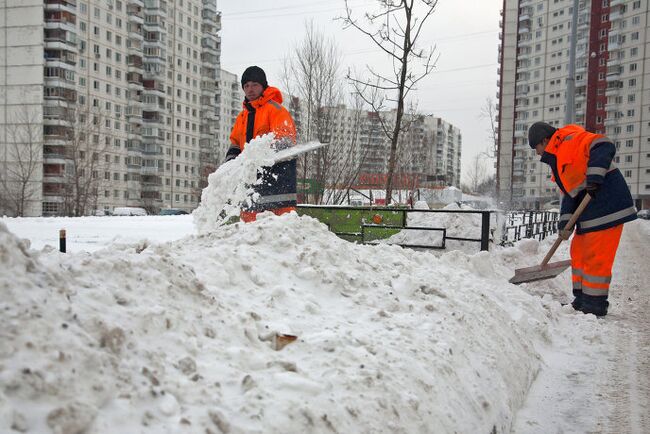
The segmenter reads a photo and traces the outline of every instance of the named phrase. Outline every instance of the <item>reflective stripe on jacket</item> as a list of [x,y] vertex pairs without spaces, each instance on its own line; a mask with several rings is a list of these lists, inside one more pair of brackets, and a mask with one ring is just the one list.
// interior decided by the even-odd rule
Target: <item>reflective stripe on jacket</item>
[[576,125],[569,125],[557,130],[548,143],[541,160],[550,166],[553,173],[553,179],[563,193],[559,228],[563,229],[566,224],[586,193],[585,188],[588,183],[600,186],[595,197],[579,218],[577,224],[577,233],[580,234],[605,229],[636,219],[636,210],[628,187],[621,173],[612,163],[616,150],[614,144],[607,138],[601,135],[588,132]]
[[[260,98],[251,102],[244,101],[242,110],[235,121],[230,138],[233,146],[237,146],[243,151],[246,144],[254,138],[270,133],[274,133],[277,147],[291,146],[296,142],[296,132],[295,125],[288,111],[281,104],[283,100],[281,92],[276,87],[267,87]],[[257,211],[261,211],[293,206],[297,204],[296,177],[296,159],[276,164],[270,168],[266,168],[257,176],[263,180],[253,188],[260,196],[250,209]]]

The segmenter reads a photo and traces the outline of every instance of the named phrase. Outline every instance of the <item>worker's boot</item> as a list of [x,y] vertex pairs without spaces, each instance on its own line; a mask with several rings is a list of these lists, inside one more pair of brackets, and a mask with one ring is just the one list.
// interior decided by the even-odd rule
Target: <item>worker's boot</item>
[[582,305],[580,309],[583,313],[588,314],[593,314],[597,316],[606,316],[609,303],[607,300],[607,296],[594,296],[583,294],[582,297]]
[[573,300],[571,304],[574,309],[574,310],[579,311],[581,310],[582,304],[582,300],[583,294],[581,289],[573,289],[574,300]]

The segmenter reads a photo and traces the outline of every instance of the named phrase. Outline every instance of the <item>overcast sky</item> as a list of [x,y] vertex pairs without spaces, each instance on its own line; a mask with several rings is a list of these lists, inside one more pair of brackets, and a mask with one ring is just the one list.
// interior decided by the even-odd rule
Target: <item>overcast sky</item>
[[[420,39],[422,49],[435,45],[439,58],[434,72],[419,83],[414,96],[421,112],[440,117],[460,128],[463,136],[462,163],[462,180],[466,180],[467,171],[474,157],[488,147],[488,122],[479,116],[488,96],[496,102],[497,81],[499,16],[502,0],[440,0],[435,12],[425,24],[425,30]],[[351,28],[344,31],[342,22],[334,19],[344,14],[344,0],[217,0],[218,10],[222,11],[222,68],[240,76],[247,66],[255,64],[265,69],[270,85],[280,86],[282,60],[304,36],[306,22],[312,20],[320,31],[337,42],[343,55],[341,66],[362,72],[366,64],[386,69],[390,64],[386,55],[381,52],[360,32]],[[359,16],[375,4],[375,0],[349,0],[354,16]],[[493,171],[492,161],[488,170]]]

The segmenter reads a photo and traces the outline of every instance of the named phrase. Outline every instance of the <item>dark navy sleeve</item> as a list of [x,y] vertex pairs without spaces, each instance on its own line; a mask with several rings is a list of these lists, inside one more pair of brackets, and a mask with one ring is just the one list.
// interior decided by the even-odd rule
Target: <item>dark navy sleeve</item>
[[605,176],[610,168],[616,151],[614,144],[608,138],[598,138],[592,144],[590,150],[587,171],[587,178],[586,180],[587,184],[595,184],[599,185],[603,184]]
[[562,195],[560,210],[560,217],[558,223],[558,230],[563,230],[572,216],[575,211],[577,207],[576,202],[570,195]]

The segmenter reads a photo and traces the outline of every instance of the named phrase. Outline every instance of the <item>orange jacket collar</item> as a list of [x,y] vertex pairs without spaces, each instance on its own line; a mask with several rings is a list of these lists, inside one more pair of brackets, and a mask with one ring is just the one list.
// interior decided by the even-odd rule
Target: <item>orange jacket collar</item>
[[[278,104],[282,104],[283,100],[280,90],[275,87],[270,86],[265,89],[260,97],[250,103],[253,108],[257,110],[260,107],[272,100],[278,103]],[[246,104],[246,100],[244,100],[243,107],[247,110]]]

